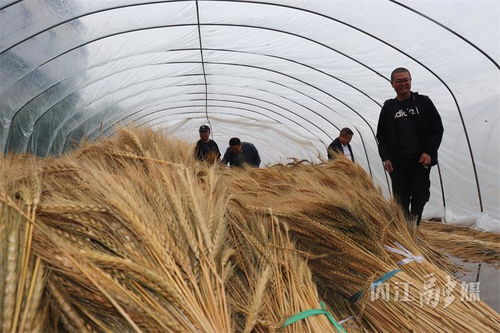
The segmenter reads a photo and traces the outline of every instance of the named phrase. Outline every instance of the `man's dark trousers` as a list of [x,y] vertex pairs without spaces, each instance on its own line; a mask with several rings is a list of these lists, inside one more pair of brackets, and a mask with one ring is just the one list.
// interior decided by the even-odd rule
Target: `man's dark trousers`
[[390,174],[392,182],[392,188],[395,199],[402,208],[407,217],[412,217],[417,219],[417,226],[420,222],[424,206],[430,197],[430,178],[429,180],[431,166],[423,166],[419,164],[417,159],[400,159],[392,161],[394,170]]

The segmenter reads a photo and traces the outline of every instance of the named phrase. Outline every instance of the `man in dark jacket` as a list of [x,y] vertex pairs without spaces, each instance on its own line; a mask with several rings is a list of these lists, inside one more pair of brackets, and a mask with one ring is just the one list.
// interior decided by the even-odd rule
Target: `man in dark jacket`
[[246,142],[241,142],[240,139],[235,137],[230,139],[229,146],[226,151],[222,160],[222,164],[227,165],[229,162],[230,168],[237,167],[241,167],[245,164],[255,167],[259,167],[261,160],[258,152],[254,145],[250,143]]
[[219,160],[221,155],[218,146],[215,141],[214,141],[209,138],[210,134],[210,128],[206,125],[202,125],[199,129],[200,140],[196,143],[195,150],[195,155],[198,160],[203,161],[208,161],[212,163]]
[[437,163],[437,152],[441,142],[443,133],[443,125],[439,114],[429,97],[411,91],[411,74],[406,68],[396,68],[391,75],[391,84],[396,92],[396,98],[388,100],[384,103],[380,115],[377,130],[378,149],[385,169],[391,176],[393,192],[396,200],[402,208],[407,216],[415,218],[418,226],[425,205],[430,197],[430,182],[429,178],[431,167]]
[[350,143],[352,139],[353,134],[354,134],[352,130],[348,128],[343,128],[340,132],[339,136],[330,144],[327,150],[328,159],[333,161],[334,157],[334,152],[338,152],[343,154],[349,159],[354,162],[354,157]]

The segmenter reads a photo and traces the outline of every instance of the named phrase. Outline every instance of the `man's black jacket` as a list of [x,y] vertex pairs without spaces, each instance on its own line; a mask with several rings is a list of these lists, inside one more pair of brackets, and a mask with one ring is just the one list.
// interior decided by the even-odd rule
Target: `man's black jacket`
[[[428,153],[431,157],[431,165],[436,165],[438,158],[438,149],[440,145],[444,131],[440,115],[433,104],[429,97],[412,92],[410,97],[418,110],[417,125],[417,135],[421,153]],[[379,118],[376,137],[378,141],[379,154],[383,161],[388,160],[393,160],[398,158],[394,153],[396,144],[395,115],[398,110],[398,102],[394,99],[390,99],[385,102],[382,108]]]
[[219,159],[221,155],[218,146],[215,141],[209,139],[209,141],[205,143],[201,139],[197,141],[195,148],[195,155],[197,159],[201,161],[205,161],[211,154],[213,155],[214,159],[218,160]]
[[[342,145],[338,137],[328,146],[327,153],[329,161],[334,159],[333,154],[333,152],[339,152],[343,154],[344,153]],[[350,152],[352,159],[353,163],[355,161],[353,152],[350,144],[347,145],[347,146]]]
[[261,160],[258,151],[255,146],[251,143],[247,142],[241,142],[242,149],[240,153],[236,154],[231,151],[230,147],[227,148],[225,153],[221,162],[224,165],[230,164],[230,167],[242,167],[245,163],[253,167],[259,167]]

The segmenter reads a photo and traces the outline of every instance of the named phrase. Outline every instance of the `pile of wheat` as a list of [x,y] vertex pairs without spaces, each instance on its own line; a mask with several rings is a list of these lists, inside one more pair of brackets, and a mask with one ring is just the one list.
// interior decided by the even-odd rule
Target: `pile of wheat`
[[435,247],[443,250],[450,254],[468,262],[484,262],[492,265],[496,267],[500,267],[500,234],[475,230],[471,228],[434,222],[422,222],[418,229],[422,238],[431,244]]
[[[158,132],[121,130],[113,139],[87,145],[61,158],[40,160],[29,156],[9,156],[0,159],[0,326],[2,332],[30,331],[177,332],[354,332],[420,332],[465,331],[497,332],[500,326],[499,316],[482,302],[454,302],[448,306],[369,299],[371,282],[390,271],[396,272],[387,282],[393,298],[397,283],[411,283],[410,296],[415,297],[426,291],[427,274],[434,274],[436,286],[444,289],[449,275],[436,265],[452,270],[452,266],[429,247],[415,244],[401,213],[393,202],[385,200],[362,169],[343,159],[324,165],[302,164],[261,169],[233,170],[202,164],[194,160],[191,146],[179,141],[168,140]],[[423,253],[426,260],[398,266],[401,256],[387,250],[386,245],[395,247],[398,242],[415,255]],[[458,298],[462,290],[458,287],[449,294]]]
[[[391,300],[402,286],[408,284],[410,302],[385,301],[381,300],[369,301],[369,292],[361,293],[360,298],[355,304],[355,312],[362,326],[373,332],[418,332],[476,330],[493,333],[498,327],[498,314],[482,303],[455,301],[448,305],[448,300],[461,299],[464,291],[449,274],[435,265],[435,257],[428,257],[420,262],[414,262],[398,267],[397,263],[405,257],[386,250],[386,246],[396,248],[398,243],[415,256],[424,256],[410,234],[407,222],[394,202],[385,200],[362,168],[339,156],[334,162],[318,166],[305,163],[287,166],[279,165],[266,169],[230,170],[225,173],[231,180],[230,190],[232,195],[230,209],[244,211],[246,215],[258,211],[262,216],[275,215],[286,223],[300,250],[309,252],[316,259],[310,261],[310,266],[315,277],[321,293],[333,308],[341,307],[344,303],[337,301],[351,299],[362,290],[368,291],[373,281],[396,269],[402,270],[387,281]],[[421,295],[426,295],[430,279],[436,288],[450,295],[442,295],[437,304],[420,300]],[[453,289],[447,290],[453,284]]]
[[[94,331],[119,332],[135,331],[208,332],[231,332],[233,324],[227,302],[223,277],[227,274],[229,267],[220,263],[232,252],[225,241],[226,222],[224,218],[227,196],[213,169],[206,169],[204,177],[183,165],[149,159],[138,151],[116,151],[105,146],[90,147],[58,161],[31,161],[34,171],[26,175],[5,175],[1,182],[12,191],[3,191],[2,217],[14,216],[1,232],[0,237],[8,240],[5,276],[2,285],[3,312],[2,325],[3,331]],[[20,168],[8,168],[14,173]]]

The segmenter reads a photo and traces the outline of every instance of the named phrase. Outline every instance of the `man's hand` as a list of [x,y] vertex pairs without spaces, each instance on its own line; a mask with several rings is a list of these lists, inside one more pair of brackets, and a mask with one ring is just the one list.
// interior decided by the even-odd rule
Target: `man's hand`
[[430,155],[426,153],[422,153],[420,156],[419,160],[419,164],[424,165],[422,166],[427,166],[431,164],[431,157]]
[[383,162],[384,168],[386,171],[390,173],[393,172],[394,168],[393,170],[392,162],[389,160],[384,160]]

